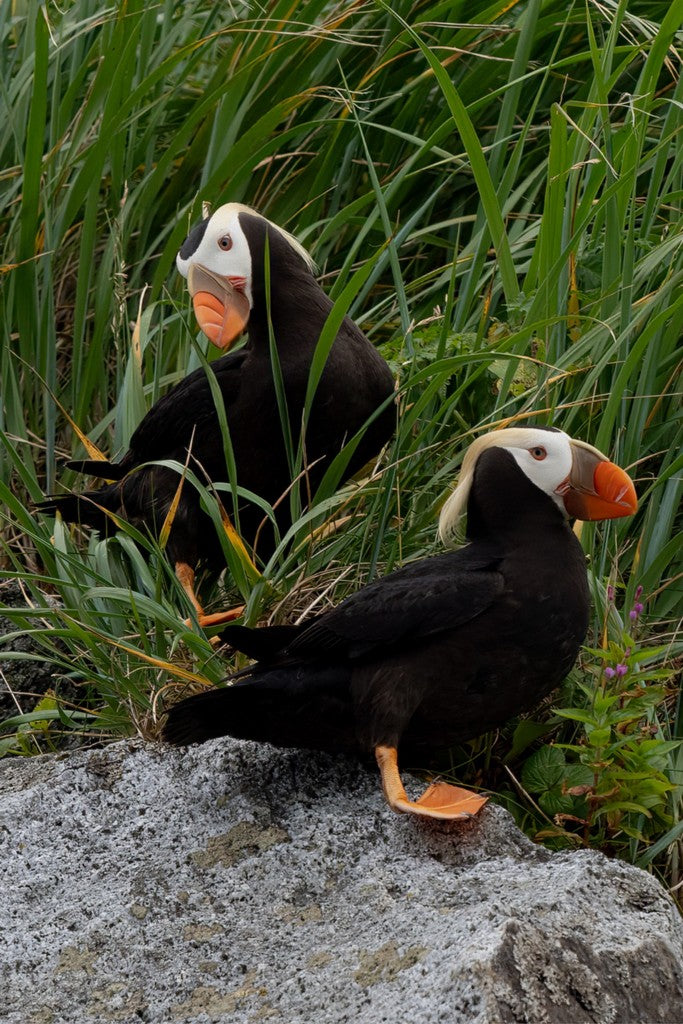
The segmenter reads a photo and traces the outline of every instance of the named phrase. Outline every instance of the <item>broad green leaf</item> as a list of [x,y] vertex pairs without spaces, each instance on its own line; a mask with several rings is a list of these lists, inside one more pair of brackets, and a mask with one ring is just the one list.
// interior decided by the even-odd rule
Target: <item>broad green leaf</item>
[[521,777],[522,785],[532,793],[539,793],[551,789],[561,782],[566,768],[564,753],[555,746],[544,746],[537,751],[525,762]]

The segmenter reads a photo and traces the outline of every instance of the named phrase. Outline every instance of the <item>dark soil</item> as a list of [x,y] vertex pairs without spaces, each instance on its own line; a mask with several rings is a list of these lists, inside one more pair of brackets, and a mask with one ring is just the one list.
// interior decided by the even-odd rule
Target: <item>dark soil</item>
[[[31,712],[47,690],[54,690],[65,700],[77,699],[78,689],[68,680],[63,680],[60,668],[45,659],[45,653],[30,635],[24,634],[14,637],[8,644],[3,641],[5,635],[17,632],[20,627],[2,614],[3,608],[26,608],[27,603],[18,582],[10,579],[0,583],[0,723],[7,718],[17,714]],[[7,651],[18,652],[31,656],[26,659],[13,659],[4,656]]]

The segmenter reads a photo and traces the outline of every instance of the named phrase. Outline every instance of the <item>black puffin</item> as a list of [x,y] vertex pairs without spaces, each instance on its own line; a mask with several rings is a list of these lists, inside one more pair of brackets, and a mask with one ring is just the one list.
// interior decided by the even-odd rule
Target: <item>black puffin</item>
[[[271,356],[272,337],[281,371],[288,423],[295,453],[301,434],[309,375],[317,343],[333,304],[314,278],[311,258],[294,237],[243,204],[228,203],[203,219],[190,233],[177,254],[177,269],[186,278],[199,325],[215,345],[226,350],[246,330],[247,344],[210,364],[225,404],[238,486],[261,497],[275,507],[279,530],[284,531],[292,521],[287,494],[293,477],[285,443]],[[85,460],[68,466],[112,482],[95,490],[50,497],[37,508],[109,532],[115,528],[107,511],[159,536],[174,501],[181,478],[175,470],[147,463],[170,459],[190,467],[202,483],[228,480],[222,433],[207,375],[203,367],[191,373],[155,403],[132,435],[129,449],[119,462]],[[327,357],[303,434],[306,504],[333,458],[375,414],[357,444],[343,474],[346,480],[377,454],[395,431],[394,380],[386,362],[349,317],[344,317]],[[165,550],[204,627],[235,617],[235,611],[205,616],[194,591],[195,567],[202,560],[212,567],[224,565],[223,553],[213,525],[200,508],[198,492],[185,481],[172,523]],[[258,505],[242,498],[236,511],[230,504],[229,512],[238,518],[240,536],[252,547],[258,537],[257,554],[266,558],[273,550],[273,531],[261,529],[265,515]]]
[[331,610],[300,625],[252,629],[236,625],[224,629],[223,639],[258,662],[233,677],[235,683],[193,696],[171,707],[161,736],[172,744],[188,744],[227,734],[285,746],[375,754],[386,799],[394,811],[456,819],[474,813],[486,800],[446,783],[435,783],[416,801],[408,800],[398,772],[398,755],[417,766],[426,765],[432,752],[491,729],[535,703],[560,683],[573,665],[588,627],[589,597],[584,553],[569,524],[570,516],[587,520],[628,516],[637,509],[635,490],[629,477],[596,449],[556,429],[514,427],[478,437],[465,455],[458,485],[441,512],[439,528],[444,541],[454,536],[461,517],[467,512],[466,544],[459,549],[415,562],[368,585]]

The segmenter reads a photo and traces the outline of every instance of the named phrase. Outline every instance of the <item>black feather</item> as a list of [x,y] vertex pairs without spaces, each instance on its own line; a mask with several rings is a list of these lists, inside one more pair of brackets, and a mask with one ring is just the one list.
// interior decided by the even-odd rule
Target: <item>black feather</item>
[[122,467],[121,463],[112,463],[106,460],[87,459],[85,460],[70,460],[65,463],[66,468],[77,472],[83,474],[110,481],[121,480],[125,474],[126,470]]
[[271,660],[281,653],[303,630],[309,626],[311,619],[299,626],[289,625],[284,625],[256,628],[250,628],[242,625],[230,624],[221,634],[221,640],[236,650],[262,662]]
[[81,494],[69,493],[62,495],[53,495],[44,500],[33,505],[33,509],[45,515],[55,516],[58,512],[66,522],[76,523],[98,530],[104,535],[115,532],[116,527],[114,522],[107,512],[110,501],[111,488],[107,487],[100,492],[92,491]]

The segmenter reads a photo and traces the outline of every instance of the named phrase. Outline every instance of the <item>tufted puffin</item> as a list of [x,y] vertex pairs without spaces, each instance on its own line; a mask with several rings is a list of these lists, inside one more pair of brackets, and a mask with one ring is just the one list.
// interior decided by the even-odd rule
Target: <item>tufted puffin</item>
[[[177,269],[187,280],[199,326],[217,347],[227,350],[245,330],[247,343],[210,364],[224,402],[238,485],[274,505],[280,532],[292,523],[287,495],[292,479],[271,358],[271,335],[275,346],[284,388],[285,412],[295,451],[302,435],[307,503],[315,492],[332,458],[366,426],[345,469],[346,480],[379,452],[394,432],[393,376],[386,362],[349,317],[344,317],[325,362],[304,432],[301,428],[311,365],[322,330],[333,304],[314,278],[311,258],[293,236],[242,204],[228,203],[203,220],[191,231],[177,255]],[[108,511],[158,535],[173,506],[180,478],[175,469],[149,464],[166,459],[189,465],[201,481],[228,481],[221,425],[204,367],[192,372],[153,405],[131,437],[129,449],[118,463],[88,460],[68,465],[111,482],[98,489],[52,497],[37,507],[109,533],[113,530]],[[165,549],[202,625],[212,625],[236,616],[234,611],[205,616],[194,591],[195,566],[201,559],[211,566],[224,565],[222,549],[214,527],[201,509],[198,491],[184,483]],[[274,549],[274,534],[263,526],[263,509],[243,498],[236,511],[241,537],[252,547],[258,538],[258,554],[266,558]]]
[[588,520],[628,516],[637,509],[635,490],[629,477],[595,448],[554,428],[516,427],[492,432],[475,440],[465,455],[458,486],[443,507],[438,528],[445,542],[454,537],[460,518],[467,513],[466,541],[462,548],[412,563],[364,587],[333,609],[299,625],[258,628],[230,625],[221,635],[234,647],[258,661],[233,677],[233,684],[190,697],[171,707],[161,736],[173,745],[199,742],[225,734],[285,746],[376,755],[385,796],[392,810],[439,818],[462,818],[477,811],[485,799],[442,781],[431,785],[416,802],[408,799],[398,771],[398,757],[423,766],[433,751],[481,734],[531,706],[560,683],[574,663],[588,626],[589,596],[584,553],[568,522],[573,517]]

